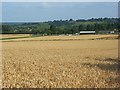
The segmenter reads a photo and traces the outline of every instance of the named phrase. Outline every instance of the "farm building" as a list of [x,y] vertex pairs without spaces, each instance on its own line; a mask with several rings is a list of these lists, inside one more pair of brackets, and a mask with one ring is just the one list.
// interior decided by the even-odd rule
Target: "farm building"
[[80,31],[80,34],[95,34],[95,31]]
[[102,30],[97,33],[102,34],[117,34],[119,32],[116,30],[111,31],[109,30]]

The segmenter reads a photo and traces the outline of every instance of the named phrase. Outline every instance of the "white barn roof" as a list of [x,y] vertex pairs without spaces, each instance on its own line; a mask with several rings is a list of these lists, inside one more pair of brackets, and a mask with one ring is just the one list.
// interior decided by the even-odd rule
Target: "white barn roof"
[[95,33],[95,31],[80,31],[80,33],[84,34],[91,33]]

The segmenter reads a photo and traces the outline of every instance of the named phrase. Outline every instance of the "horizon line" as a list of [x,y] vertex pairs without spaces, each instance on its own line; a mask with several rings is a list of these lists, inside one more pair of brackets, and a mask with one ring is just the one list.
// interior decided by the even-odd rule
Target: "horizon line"
[[118,18],[120,17],[100,17],[98,18],[86,18],[88,19],[83,18],[85,19],[81,18],[75,19],[71,18],[67,19],[57,19],[53,20],[41,21],[3,21],[1,22],[0,20],[0,23],[7,23],[12,22],[16,22],[20,23],[25,22],[29,23],[30,22],[38,22],[42,23],[43,22],[47,22],[58,21],[62,20],[63,21],[72,19],[73,21],[80,20],[85,20],[94,19],[98,19],[102,18],[102,19],[106,18],[110,19],[115,18],[113,19]]

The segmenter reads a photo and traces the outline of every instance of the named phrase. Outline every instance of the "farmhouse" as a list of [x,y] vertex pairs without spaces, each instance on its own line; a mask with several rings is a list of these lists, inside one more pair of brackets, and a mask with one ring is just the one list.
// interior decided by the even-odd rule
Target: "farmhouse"
[[95,31],[80,31],[80,34],[95,34]]

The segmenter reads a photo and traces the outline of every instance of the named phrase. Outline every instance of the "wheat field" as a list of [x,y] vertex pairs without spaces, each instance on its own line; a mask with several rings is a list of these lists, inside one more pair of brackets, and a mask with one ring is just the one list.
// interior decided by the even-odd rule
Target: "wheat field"
[[99,88],[105,88],[109,87],[113,88],[115,87],[119,87],[120,77],[119,78],[118,67],[118,40],[116,39],[114,40],[87,40],[57,41],[29,41],[7,42],[2,42],[2,62],[3,70],[2,87],[5,88],[44,88],[42,87],[49,88],[85,88],[83,87],[92,88],[98,87]]

